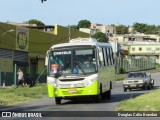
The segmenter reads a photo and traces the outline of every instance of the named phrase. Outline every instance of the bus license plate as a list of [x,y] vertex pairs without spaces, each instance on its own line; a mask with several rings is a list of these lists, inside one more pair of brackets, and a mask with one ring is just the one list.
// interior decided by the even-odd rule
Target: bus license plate
[[72,93],[77,93],[77,90],[70,90],[67,92]]

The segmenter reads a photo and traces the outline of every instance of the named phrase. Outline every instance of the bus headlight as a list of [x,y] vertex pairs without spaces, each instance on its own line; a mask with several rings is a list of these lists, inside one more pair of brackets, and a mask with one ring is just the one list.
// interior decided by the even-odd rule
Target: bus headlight
[[47,83],[53,85],[51,86],[56,87],[56,82],[55,84],[56,79],[53,77],[47,77]]
[[93,84],[97,79],[98,78],[93,78],[91,79],[86,81],[85,86],[89,86]]

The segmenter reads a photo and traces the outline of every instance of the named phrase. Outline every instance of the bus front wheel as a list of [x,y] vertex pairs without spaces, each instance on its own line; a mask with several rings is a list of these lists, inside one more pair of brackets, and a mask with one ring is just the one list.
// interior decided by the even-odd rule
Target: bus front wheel
[[96,103],[100,103],[101,99],[101,95],[99,94],[94,96],[94,100]]
[[61,104],[61,98],[59,97],[55,97],[55,103],[57,104]]

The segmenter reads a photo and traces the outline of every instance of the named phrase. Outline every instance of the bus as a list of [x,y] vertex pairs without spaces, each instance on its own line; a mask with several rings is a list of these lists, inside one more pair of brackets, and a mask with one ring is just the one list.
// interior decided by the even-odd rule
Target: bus
[[112,46],[108,43],[99,42],[94,38],[76,38],[70,40],[69,43],[65,43],[53,45],[47,52],[45,63],[47,67],[47,80],[48,96],[51,97],[55,98],[55,103],[57,104],[61,104],[61,100],[63,99],[67,99],[71,100],[77,98],[79,99],[84,97],[92,99],[95,102],[99,102],[104,98],[111,98],[111,90],[114,86],[115,80],[115,69],[113,53]]

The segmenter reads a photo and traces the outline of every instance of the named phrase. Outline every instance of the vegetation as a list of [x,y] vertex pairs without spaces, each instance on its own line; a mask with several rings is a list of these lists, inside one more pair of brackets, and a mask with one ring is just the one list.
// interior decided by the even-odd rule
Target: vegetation
[[160,64],[156,64],[156,68],[160,68]]
[[93,35],[91,36],[94,38],[95,38],[100,42],[108,42],[109,38],[108,40],[108,36],[107,38],[105,34],[101,32],[98,32]]
[[160,96],[160,90],[155,90],[155,91],[139,96],[138,97],[129,99],[120,103],[116,109],[116,111],[160,111],[160,106],[159,102]]
[[120,81],[125,79],[126,75],[127,74],[117,74],[116,77],[116,81]]
[[79,29],[77,25],[70,25],[69,27],[73,29],[78,30]]
[[120,26],[116,26],[116,33],[119,34],[128,34],[128,27],[127,27],[123,25],[118,25]]
[[77,25],[70,25],[70,28],[74,29],[79,30],[79,28],[90,28],[91,22],[88,20],[80,20]]
[[137,22],[133,24],[133,27],[134,31],[147,34],[160,34],[160,26],[150,25],[142,23],[137,23]]
[[88,20],[80,20],[77,26],[79,28],[90,28],[91,22]]
[[34,99],[40,98],[44,96],[45,95],[47,95],[47,89],[46,84],[41,84],[39,85],[38,85],[34,87],[20,87],[16,89],[15,88],[15,87],[8,88],[4,88],[0,89],[0,106],[3,105],[9,105],[16,104],[22,102],[28,101]]
[[28,20],[26,23],[32,24],[36,24],[38,26],[45,26],[45,24],[44,23],[40,21],[35,19],[30,19],[32,20]]
[[124,25],[116,25],[112,24],[111,26],[116,27],[116,34],[128,34],[128,27]]

